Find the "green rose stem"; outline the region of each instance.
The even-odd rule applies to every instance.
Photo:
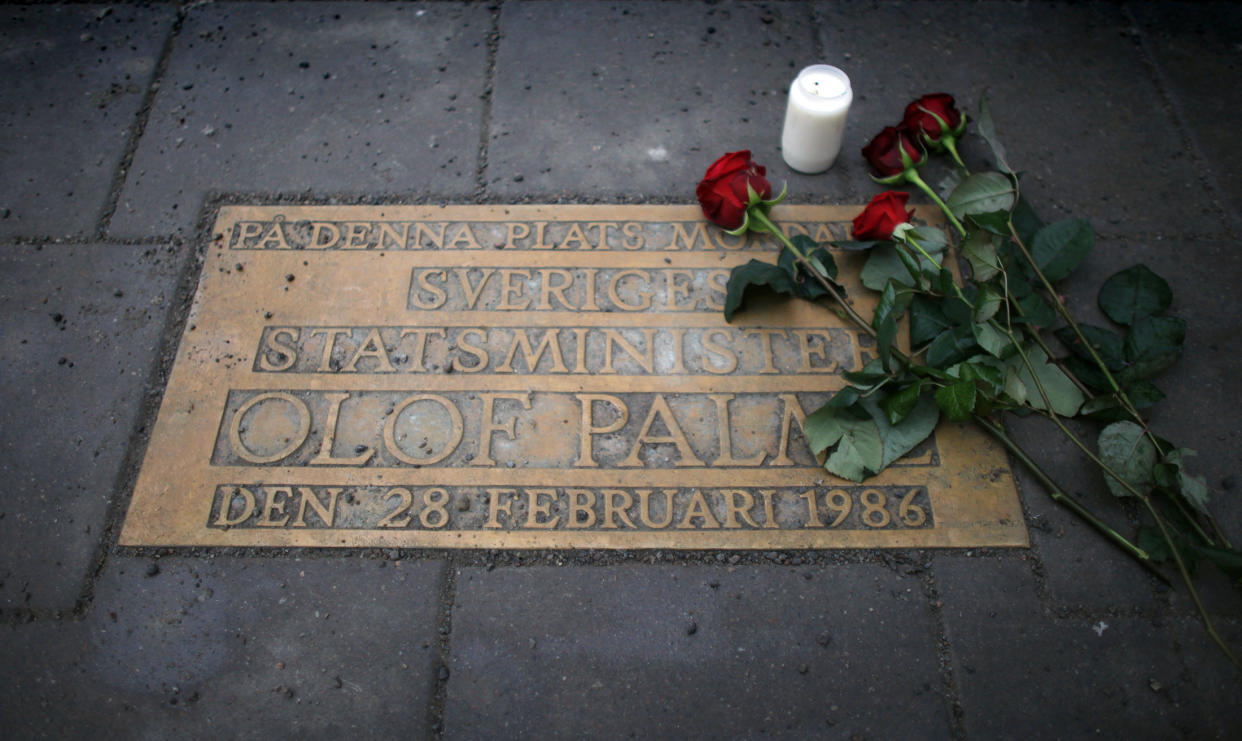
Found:
[[[903,171],[905,179],[919,188],[940,207],[950,221],[956,228],[963,237],[967,234],[964,227],[944,202],[921,178],[918,174],[916,168],[910,167]]]
[[[991,434],[1019,460],[1023,463],[1042,484],[1052,500],[1070,510],[1112,542],[1155,576],[1171,586],[1171,582],[1166,575],[1157,568],[1148,553],[1131,542],[1096,516],[1057,485],[1027,453],[1009,436],[1001,425],[981,415],[975,415],[974,419],[979,425]]]
[[[1198,611],[1206,630],[1222,651],[1236,667],[1242,668],[1242,664],[1218,633],[1194,585],[1179,548],[1174,541],[1165,521],[1149,495],[1142,492],[1125,479],[1100,458],[1072,431],[1067,427],[1053,408],[1051,401],[1028,356],[1019,343],[1014,346],[1027,368],[1045,405],[1044,415],[1054,423],[1064,435],[1108,476],[1141,501],[1155,521],[1174,558],[1179,573]]]

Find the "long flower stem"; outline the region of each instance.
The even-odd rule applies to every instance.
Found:
[[[905,171],[905,178],[920,189],[939,206],[946,216],[962,236],[966,236],[966,231],[964,227],[941,198],[921,178],[915,169],[910,168]]]
[[[975,422],[991,434],[1038,479],[1054,502],[1068,509],[1118,547],[1137,561],[1142,566],[1164,582],[1170,584],[1168,577],[1157,568],[1146,551],[1131,542],[1100,519],[1078,501],[1066,493],[1046,473],[1005,431],[1002,426],[985,417],[976,415]]]
[[[1217,631],[1194,585],[1179,548],[1174,541],[1165,521],[1150,497],[1145,496],[1140,498],[1156,522],[1164,539],[1168,544],[1179,572],[1198,611],[1206,630],[1222,651],[1236,667],[1242,668],[1242,664]]]

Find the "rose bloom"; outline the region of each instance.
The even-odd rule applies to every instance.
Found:
[[[953,96],[946,93],[934,93],[925,95],[909,104],[906,108],[902,122],[902,126],[912,131],[921,133],[925,141],[934,144],[939,143],[942,135],[946,134],[955,135],[959,133],[964,121],[962,113],[957,109]],[[937,115],[943,122],[937,121]]]
[[[712,222],[726,229],[736,229],[744,224],[746,211],[750,204],[748,186],[756,192],[760,198],[766,200],[771,198],[771,185],[765,177],[766,168],[751,161],[749,149],[724,154],[710,166],[696,189],[696,194],[705,216]]]
[[[912,131],[903,127],[885,127],[861,152],[870,165],[876,178],[886,178],[901,174],[905,170],[901,155],[902,149],[916,167],[926,160],[926,154],[918,144]]]
[[[897,226],[910,220],[914,213],[913,209],[907,211],[905,207],[909,197],[909,193],[896,191],[886,191],[875,196],[868,205],[853,221],[852,233],[855,239],[861,241],[873,240],[878,241],[890,239]]]

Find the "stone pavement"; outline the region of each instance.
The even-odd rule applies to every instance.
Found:
[[[1225,288],[1242,284],[1242,150],[1231,125],[1242,106],[1242,8],[1233,4],[886,2],[512,2],[37,4],[0,6],[0,341],[7,354],[0,404],[0,737],[319,737],[542,738],[578,737],[993,738],[1027,737],[1225,738],[1242,736],[1242,678],[1207,640],[1183,591],[1164,588],[1052,504],[1028,475],[1018,476],[1033,547],[1008,550],[789,552],[625,552],[203,551],[118,548],[115,541],[192,292],[212,210],[223,202],[395,203],[689,202],[701,173],[720,152],[749,147],[798,203],[864,203],[877,190],[856,150],[918,94],[947,89],[970,111],[987,88],[1000,134],[1044,215],[1092,218],[1101,240],[1068,291],[1087,313],[1100,279],[1142,260],[1173,283],[1176,313],[1190,323],[1187,354],[1160,385],[1169,395],[1154,419],[1167,435],[1197,450],[1225,528],[1242,539],[1237,464],[1241,310]],[[842,159],[825,176],[789,173],[777,149],[787,86],[799,67],[822,60],[848,70],[856,91]],[[1129,516],[1050,431],[1023,424],[1016,431],[1078,493],[1121,523]],[[1242,647],[1242,596],[1218,573],[1204,573],[1204,593],[1228,640]],[[967,161],[982,165],[987,148],[973,135],[965,143]]]

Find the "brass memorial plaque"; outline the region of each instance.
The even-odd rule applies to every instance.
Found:
[[[862,485],[834,478],[818,465],[801,433],[802,420],[842,386],[841,374],[868,361],[868,341],[825,308],[796,300],[749,309],[727,324],[721,312],[729,269],[752,258],[775,260],[776,242],[752,236],[733,239],[705,221],[695,206],[296,206],[223,207],[120,539],[122,545],[177,546],[763,549],[956,546],[1023,546],[1029,543],[1008,463],[1001,449],[973,427],[942,423],[932,441]],[[856,207],[790,206],[775,210],[777,222],[819,240],[845,238]],[[841,254],[841,275],[860,310],[869,317],[876,297],[854,283],[861,255]]]

